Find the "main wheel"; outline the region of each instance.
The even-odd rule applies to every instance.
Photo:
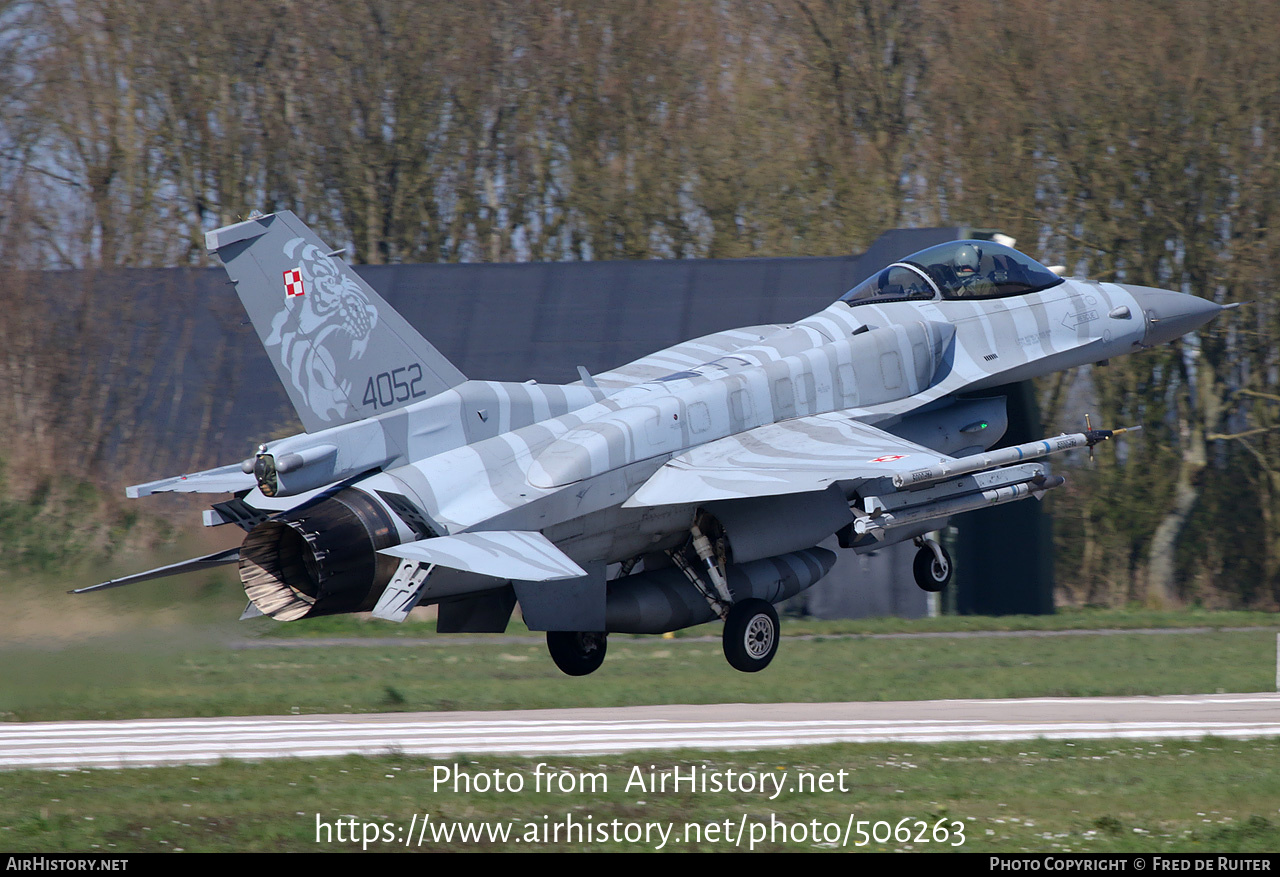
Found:
[[[725,622],[723,633],[723,648],[726,659],[736,669],[743,672],[758,672],[768,666],[777,651],[779,640],[779,622],[777,612],[771,604],[764,600],[751,598],[732,605]]]
[[[547,631],[547,647],[555,664],[564,673],[571,676],[585,676],[597,670],[603,663],[607,648],[607,632]]]
[[[943,560],[940,565],[931,548],[925,546],[918,551],[913,562],[913,575],[918,586],[928,592],[938,592],[944,589],[951,579],[953,571],[951,559],[945,548],[940,548]]]

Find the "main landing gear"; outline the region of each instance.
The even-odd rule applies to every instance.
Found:
[[[722,640],[724,655],[731,666],[742,672],[758,672],[768,666],[778,649],[780,630],[777,612],[771,604],[762,599],[750,598],[732,605],[725,619]]]
[[[768,600],[752,597],[735,600],[725,570],[731,566],[727,555],[727,543],[717,521],[704,515],[691,527],[689,540],[682,546],[667,550],[666,554],[706,603],[707,610],[683,606],[676,628],[704,620],[723,619],[722,648],[728,664],[742,672],[760,672],[771,663],[779,647],[780,627],[777,611]],[[597,670],[603,663],[607,647],[607,632],[547,631],[546,638],[549,652],[556,666],[568,676],[585,676]],[[621,576],[628,575],[635,561],[623,563]],[[750,594],[751,580],[743,573],[743,590]]]
[[[915,542],[920,548],[915,557],[913,564],[913,575],[918,586],[925,591],[933,593],[943,590],[951,580],[953,572],[952,561],[947,551],[935,540],[919,536]]]
[[[607,647],[607,632],[547,631],[547,647],[555,664],[564,673],[571,676],[585,676],[597,670],[605,659]]]
[[[768,601],[757,598],[747,598],[735,602],[727,581],[727,545],[718,521],[705,514],[692,527],[686,548],[692,548],[711,585],[706,585],[697,567],[685,557],[683,548],[668,553],[690,582],[702,595],[713,612],[724,620],[722,643],[724,655],[731,666],[742,672],[757,672],[767,667],[777,652],[780,638],[778,613]]]

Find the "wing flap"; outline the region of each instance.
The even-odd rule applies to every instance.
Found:
[[[886,477],[904,469],[950,461],[952,458],[852,419],[839,411],[766,425],[695,448],[670,460],[624,503],[624,507],[658,506],[819,491],[835,483]]]
[[[551,581],[583,577],[588,574],[541,533],[529,531],[493,531],[460,534],[430,538],[383,549],[381,553],[393,556],[504,579],[527,581]]]

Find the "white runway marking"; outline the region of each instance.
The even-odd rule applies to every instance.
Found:
[[[1237,694],[1157,697],[1048,698],[877,703],[672,705],[615,709],[187,719],[0,724],[0,768],[134,767],[277,758],[399,753],[435,757],[463,754],[573,755],[682,748],[744,750],[844,742],[900,742],[925,743],[1051,739],[1249,737],[1280,736],[1280,694]]]

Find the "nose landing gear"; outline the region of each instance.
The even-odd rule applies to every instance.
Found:
[[[933,593],[943,590],[951,580],[953,572],[952,561],[947,551],[936,540],[923,537],[919,537],[914,540],[916,545],[920,546],[913,563],[913,573],[916,583],[922,590]]]

